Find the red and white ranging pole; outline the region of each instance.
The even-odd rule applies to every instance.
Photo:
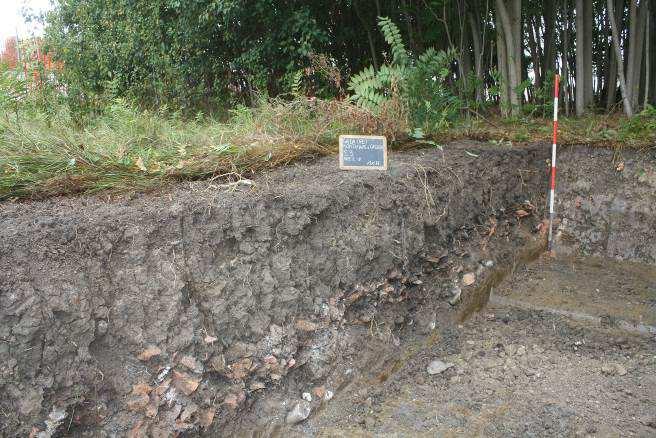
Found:
[[[556,171],[557,136],[558,126],[558,108],[559,82],[560,78],[559,75],[555,75],[554,84],[554,104],[553,127],[552,156],[551,161],[550,184],[549,218],[548,246],[548,250],[552,252],[553,246],[553,224],[555,216],[555,193]]]

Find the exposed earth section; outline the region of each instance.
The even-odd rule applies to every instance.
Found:
[[[396,373],[394,378],[380,385],[353,385],[296,431],[296,436],[410,436],[561,437],[572,436],[587,437],[654,436],[656,432],[656,409],[653,402],[656,383],[656,343],[653,338],[635,337],[616,330],[593,328],[553,315],[504,307],[489,307],[484,315],[478,315],[453,330],[440,333],[440,339],[430,348],[424,349]],[[453,366],[438,374],[431,375],[429,367],[437,359]]]
[[[252,180],[225,184],[202,182],[182,185],[153,194],[83,197],[0,205],[0,433],[6,436],[209,436],[344,433],[372,431],[389,434],[477,431],[490,435],[560,436],[560,431],[585,431],[607,412],[579,408],[593,393],[582,391],[596,385],[605,394],[618,394],[615,384],[625,383],[634,401],[619,399],[635,418],[621,411],[605,424],[611,432],[630,426],[637,436],[649,431],[653,407],[644,402],[653,379],[653,339],[640,337],[620,344],[620,350],[595,328],[578,328],[552,315],[520,310],[482,310],[491,290],[499,290],[526,265],[539,257],[544,247],[544,214],[549,148],[543,144],[511,149],[472,141],[391,156],[389,172],[342,172],[331,158],[277,170]],[[656,173],[654,154],[569,148],[560,157],[557,239],[560,253],[609,257],[652,265],[656,262],[654,196]],[[572,403],[563,403],[558,388],[572,388]],[[554,420],[549,424],[536,422],[540,411]],[[499,426],[491,419],[512,417]],[[650,295],[642,291],[641,307]],[[649,288],[647,275],[639,286]]]

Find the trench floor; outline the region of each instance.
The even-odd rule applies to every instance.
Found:
[[[409,337],[402,338],[399,356],[405,358],[384,383],[366,371],[305,422],[289,430],[289,436],[353,437],[388,436],[473,437],[565,437],[654,437],[656,431],[656,335],[624,328],[618,321],[627,321],[635,325],[654,325],[656,314],[656,271],[653,266],[589,258],[542,258],[528,266],[517,270],[498,287],[488,308],[460,325],[437,330],[428,340]],[[427,365],[436,359],[455,365],[440,374],[429,375]],[[375,370],[380,357],[370,355],[370,369]]]

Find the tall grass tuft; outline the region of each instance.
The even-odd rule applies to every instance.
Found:
[[[14,111],[9,98],[0,114],[0,200],[15,198],[39,198],[57,195],[106,190],[146,190],[173,181],[200,179],[217,176],[249,174],[306,157],[335,153],[338,135],[344,133],[375,133],[384,132],[392,137],[405,130],[394,117],[375,117],[369,112],[343,101],[308,100],[304,98],[292,101],[264,100],[255,108],[236,107],[224,121],[200,115],[191,121],[173,112],[140,110],[136,105],[121,99],[113,99],[99,115],[81,124],[64,105],[54,106],[47,111],[21,101],[18,109]]]

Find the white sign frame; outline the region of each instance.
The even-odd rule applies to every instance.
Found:
[[[343,170],[371,170],[386,171],[388,168],[388,155],[387,138],[384,136],[358,135],[339,135],[339,168]],[[358,139],[374,139],[383,141],[383,153],[384,159],[383,165],[379,166],[352,166],[344,164],[344,140],[353,138]]]

